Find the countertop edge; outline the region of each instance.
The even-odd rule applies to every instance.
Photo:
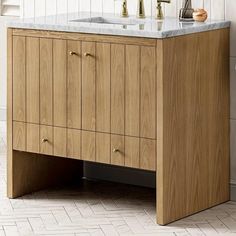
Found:
[[[101,28],[90,25],[90,27],[86,26],[81,26],[50,24],[49,23],[45,24],[32,23],[22,22],[8,22],[6,26],[9,28],[23,29],[34,30],[41,30],[61,32],[92,34],[109,35],[117,36],[136,37],[148,38],[157,39],[161,39],[190,34],[197,33],[226,28],[229,28],[231,23],[230,21],[225,21],[221,21],[212,23],[204,25],[200,25],[200,24],[195,27],[191,27],[164,31],[149,31],[122,29],[117,29]]]

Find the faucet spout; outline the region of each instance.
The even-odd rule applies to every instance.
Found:
[[[161,3],[169,3],[172,1],[170,0],[157,0],[157,14],[156,18],[159,20],[161,20],[165,17],[164,16],[162,8]]]
[[[145,11],[144,4],[144,0],[138,0],[137,16],[137,18],[145,18]]]

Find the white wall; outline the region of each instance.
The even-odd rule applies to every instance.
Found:
[[[42,15],[49,15],[59,13],[64,13],[78,11],[90,11],[90,9],[94,12],[110,12],[114,13],[119,14],[121,5],[121,0],[21,0],[22,8],[21,12],[21,16],[26,17],[30,17]],[[208,11],[210,18],[219,19],[224,19],[225,15],[225,0],[192,0],[192,4],[194,8],[202,8],[204,4],[204,8]],[[171,4],[164,4],[164,11],[166,16],[177,16],[180,8],[182,4],[182,0],[172,0]],[[144,0],[145,4],[146,14],[150,16],[154,16],[156,12],[156,0]],[[137,0],[127,0],[128,4],[129,14],[136,14]]]
[[[198,8],[204,6],[208,12],[209,18],[216,19],[228,19],[232,21],[231,34],[231,47],[230,54],[231,76],[231,149],[231,182],[236,184],[236,0],[192,0],[193,7]],[[79,11],[90,11],[90,9],[94,12],[109,12],[119,14],[120,10],[121,2],[112,0],[91,0],[91,6],[90,4],[90,0],[21,0],[21,16],[26,17],[32,17],[36,16],[56,14]],[[1,61],[0,69],[1,73],[0,96],[1,96],[0,103],[0,108],[6,106],[6,73],[5,69],[6,63],[2,58],[5,58],[5,50],[2,46],[1,50],[2,50],[0,57]],[[170,16],[177,17],[179,9],[180,9],[182,0],[172,0],[171,4],[165,4],[164,9],[165,16]],[[150,16],[154,16],[156,10],[155,7],[156,0],[144,0],[145,2],[146,14]],[[137,0],[127,0],[129,12],[131,14],[136,14]],[[0,38],[2,44],[5,40],[4,38]],[[4,32],[0,22],[0,30]]]

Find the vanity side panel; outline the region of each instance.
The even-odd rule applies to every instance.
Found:
[[[157,137],[162,138],[158,146],[160,149],[157,154],[158,162],[157,192],[158,216],[158,224],[166,224],[192,214],[229,200],[229,70],[229,29],[222,29],[207,32],[171,38],[163,40],[163,74],[161,83],[163,95],[161,97],[163,100],[161,105],[158,99],[162,95],[158,94],[157,101],[159,105],[157,110],[163,112],[158,115],[157,122],[158,126],[162,125],[163,129],[161,133]]]
[[[12,32],[13,30],[9,28],[7,31],[7,193],[8,197],[12,197],[13,195],[13,172],[12,174],[13,166],[13,139],[12,141],[13,135],[13,121],[12,123],[13,117],[13,66],[13,37]]]

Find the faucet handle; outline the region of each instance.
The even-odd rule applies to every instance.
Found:
[[[162,20],[164,17],[162,9],[161,3],[171,3],[171,0],[157,0],[157,16],[156,17],[158,20]]]
[[[144,0],[138,0],[137,16],[139,18],[145,18],[145,11],[144,4]]]
[[[129,16],[128,13],[127,0],[123,0],[122,4],[121,17],[128,17]]]

